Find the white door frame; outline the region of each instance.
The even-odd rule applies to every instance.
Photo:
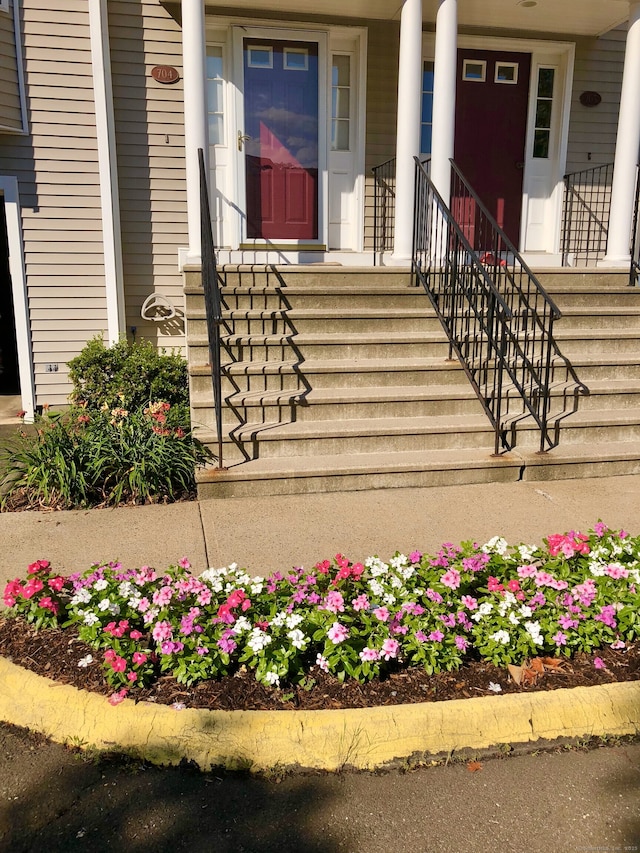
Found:
[[[22,402],[22,408],[25,412],[25,420],[29,422],[33,421],[35,405],[35,388],[30,328],[29,321],[26,279],[22,235],[22,230],[17,178],[10,176],[0,176],[0,199],[4,201],[7,224],[9,252],[9,266],[11,278],[18,357],[19,378]]]
[[[536,176],[533,148],[537,67],[553,65],[558,71],[554,95],[560,109],[555,112],[553,122],[553,131],[555,154],[549,170],[546,194],[543,201],[545,226],[544,235],[544,248],[538,251],[552,259],[559,255],[563,178],[566,166],[575,48],[574,43],[529,39],[459,35],[457,48],[526,53],[531,54],[531,73],[526,136],[521,223],[519,248],[521,252],[526,245],[534,209],[531,203]],[[426,33],[423,38],[423,59],[433,61],[435,49],[435,34]],[[556,60],[549,62],[551,56]],[[435,115],[432,121],[438,121]]]

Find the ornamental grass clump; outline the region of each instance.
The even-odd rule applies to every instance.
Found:
[[[564,657],[605,647],[622,649],[640,634],[640,539],[598,523],[591,532],[549,536],[542,547],[526,545],[510,546],[498,536],[481,546],[476,543],[445,544],[436,555],[396,553],[387,563],[375,556],[356,564],[340,554],[307,570],[300,567],[264,578],[252,577],[236,566],[206,570],[197,578],[185,558],[162,574],[149,567],[125,570],[120,564],[96,565],[83,575],[60,578],[44,560],[30,566],[27,581],[13,580],[5,588],[5,605],[39,626],[76,626],[80,637],[101,654],[105,676],[119,702],[133,686],[146,686],[165,673],[186,684],[231,675],[246,666],[264,685],[304,684],[316,666],[340,679],[353,678],[364,683],[399,667],[422,666],[429,674],[458,669],[465,661],[481,658],[503,667],[542,655]]]

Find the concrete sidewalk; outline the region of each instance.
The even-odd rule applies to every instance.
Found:
[[[25,573],[28,564],[39,558],[47,558],[64,573],[86,570],[92,563],[118,559],[128,568],[148,564],[160,569],[187,555],[196,572],[236,562],[253,574],[264,574],[298,565],[309,566],[340,551],[354,561],[375,554],[387,559],[397,550],[437,550],[443,541],[458,542],[467,539],[485,541],[498,533],[511,542],[539,542],[549,533],[590,527],[600,519],[612,527],[625,527],[633,534],[640,532],[640,476],[625,476],[616,478],[441,487],[432,489],[407,489],[216,500],[159,506],[60,512],[29,512],[0,514],[0,582]]]

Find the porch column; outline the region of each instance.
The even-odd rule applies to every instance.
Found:
[[[626,45],[612,187],[607,253],[601,264],[613,266],[627,266],[630,262],[630,237],[632,225],[636,168],[640,146],[640,3],[635,0],[630,5],[629,26]]]
[[[456,87],[457,67],[457,0],[440,0],[436,20],[434,76],[432,145],[431,164],[431,179],[448,207],[450,199],[451,172],[450,161],[454,156]]]
[[[205,83],[206,79],[206,54],[204,0],[182,0],[182,28],[185,140],[187,214],[189,245],[186,263],[200,263],[201,257],[200,211],[198,149],[203,148],[206,172],[209,178],[208,161],[208,142]]]
[[[399,71],[398,76],[398,95],[396,157],[396,188],[394,258],[400,261],[408,261],[412,254],[414,191],[415,174],[414,157],[420,154],[422,71],[422,0],[405,0],[401,14]]]

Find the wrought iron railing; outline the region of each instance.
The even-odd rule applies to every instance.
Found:
[[[613,171],[613,163],[578,171],[564,175],[564,189],[562,235],[562,266],[593,266],[606,254]]]
[[[458,217],[454,217],[431,181],[425,169],[416,158],[416,169],[413,270],[417,283],[423,285],[449,338],[450,356],[455,352],[463,366],[494,428],[496,453],[515,444],[515,424],[522,417],[532,415],[540,432],[540,451],[547,450],[557,445],[559,438],[559,420],[565,414],[567,395],[575,401],[578,391],[586,393],[587,389],[577,379],[568,361],[560,354],[553,338],[553,323],[562,315],[454,165],[452,202],[458,209]],[[550,429],[551,383],[557,369],[563,370],[559,396],[564,410],[554,415],[554,429]],[[517,401],[518,411],[512,411]]]
[[[375,266],[381,253],[393,250],[395,218],[395,193],[396,159],[395,157],[373,168],[374,182],[374,213],[373,256]]]
[[[221,367],[221,335],[222,313],[216,257],[212,233],[208,191],[203,149],[198,149],[200,181],[201,258],[201,265],[210,358],[217,438],[217,468],[223,468],[222,414]]]
[[[637,287],[640,283],[640,219],[639,214],[640,192],[640,165],[636,170],[636,183],[634,209],[632,231],[631,254],[631,260],[629,284]]]

